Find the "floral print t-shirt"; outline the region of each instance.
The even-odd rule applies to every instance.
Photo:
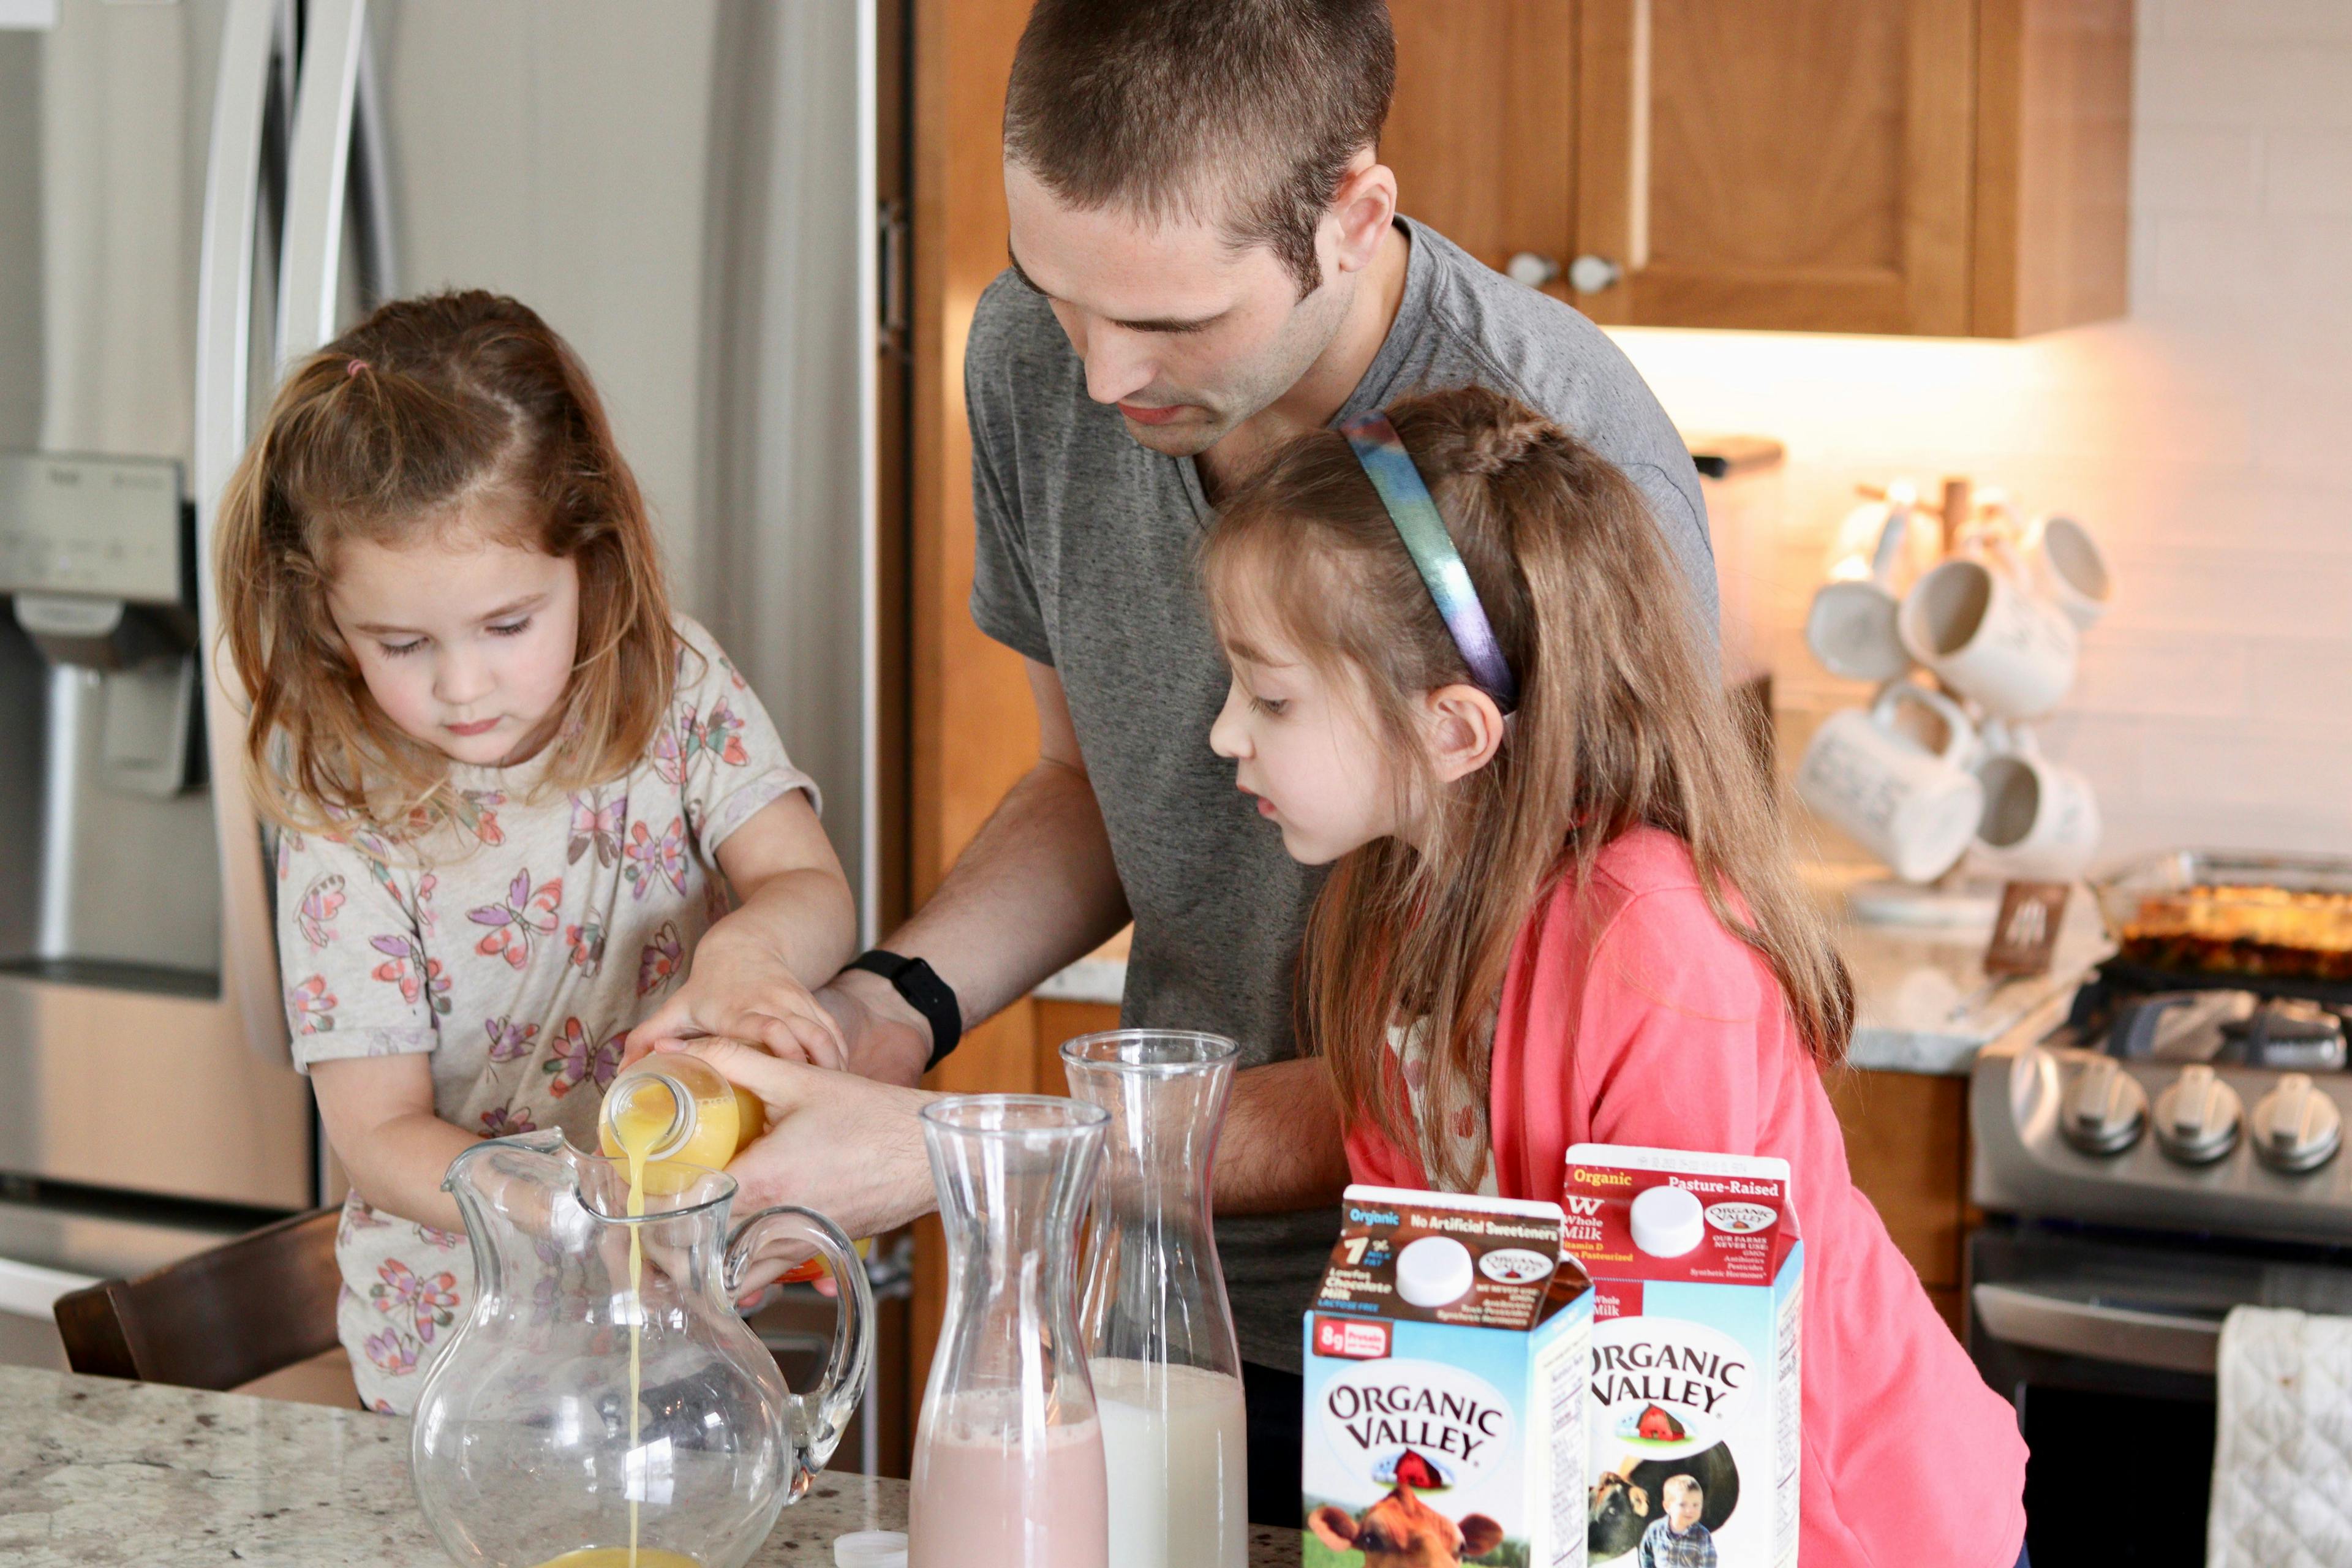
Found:
[[[624,1036],[680,980],[699,935],[729,907],[717,847],[762,807],[798,789],[818,803],[814,783],[793,765],[762,707],[707,631],[681,616],[676,626],[684,641],[672,710],[649,754],[619,779],[572,794],[535,792],[537,762],[503,770],[451,764],[457,820],[420,838],[390,839],[370,831],[280,837],[278,942],[297,1064],[387,1054],[429,1054],[437,1117],[486,1137],[557,1127],[582,1149],[595,1148],[598,1104],[617,1067]],[[385,1413],[410,1413],[430,1364],[471,1306],[471,1255],[462,1236],[376,1212],[353,1194],[347,1201],[336,1248],[342,1279],[338,1323],[364,1403]]]

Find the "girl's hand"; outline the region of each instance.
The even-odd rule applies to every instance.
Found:
[[[724,921],[711,929],[695,951],[687,979],[665,1004],[631,1031],[625,1048],[624,1066],[639,1058],[662,1040],[716,1037],[757,1042],[778,1058],[838,1070],[848,1063],[848,1050],[835,1019],[796,976],[784,958],[752,936],[728,931]]]
[[[625,1066],[641,1058],[656,1042],[715,1036],[758,1042],[777,1058],[838,1069],[849,1058],[842,1033],[830,1014],[811,995],[810,985],[835,973],[855,951],[854,906],[838,862],[805,796],[796,791],[762,807],[718,847],[719,867],[740,900],[740,906],[713,923],[694,948],[686,979],[673,995],[629,1034],[623,1058]]]

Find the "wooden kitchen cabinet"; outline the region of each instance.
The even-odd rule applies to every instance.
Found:
[[[1490,265],[1501,268],[1512,253],[1524,250],[1559,257],[1574,253],[1576,228],[1572,73],[1563,66],[1576,57],[1576,0],[1394,0],[1391,8],[1396,37],[1397,79],[1380,156],[1399,173],[1402,208]]]
[[[1913,1266],[1932,1302],[1958,1335],[1962,1330],[1960,1299],[1967,1213],[1967,1078],[1848,1068],[1826,1076],[1825,1084],[1843,1131],[1851,1178],[1877,1211],[1896,1247]]]
[[[1399,41],[1399,84],[1382,155],[1398,172],[1403,206],[1499,268],[1521,252],[1562,269],[1545,287],[1603,323],[2011,337],[2118,315],[2125,311],[2132,17],[2130,0],[1392,0]]]

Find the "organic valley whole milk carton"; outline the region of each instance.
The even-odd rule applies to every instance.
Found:
[[[1471,1560],[1515,1568],[1567,1568],[1585,1563],[1584,1408],[1592,1297],[1587,1279],[1561,1257],[1562,1209],[1553,1204],[1358,1185],[1346,1190],[1342,1231],[1305,1323],[1304,1564],[1391,1568]]]
[[[1565,1247],[1592,1279],[1595,1300],[1591,1361],[1590,1549],[1595,1565],[1634,1552],[1649,1534],[1657,1563],[1704,1560],[1690,1532],[1704,1530],[1721,1568],[1793,1568],[1797,1562],[1801,1405],[1800,1350],[1801,1256],[1785,1160],[1582,1143],[1568,1150],[1563,1204],[1568,1213]]]

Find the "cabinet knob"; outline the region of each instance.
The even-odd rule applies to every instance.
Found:
[[[1514,253],[1507,260],[1505,272],[1512,280],[1531,289],[1537,289],[1559,277],[1562,270],[1559,263],[1552,258],[1530,251]]]
[[[1575,258],[1567,269],[1570,288],[1580,294],[1596,294],[1613,287],[1622,279],[1622,269],[1614,260],[1594,254],[1585,254]]]

